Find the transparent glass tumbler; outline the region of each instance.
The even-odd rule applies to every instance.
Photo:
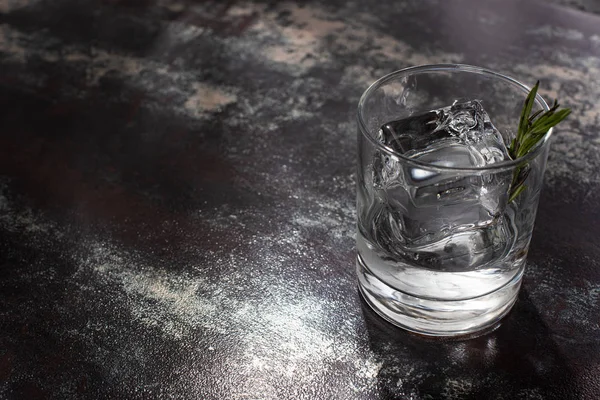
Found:
[[[392,73],[378,80],[365,91],[358,105],[357,246],[357,270],[360,290],[367,303],[381,316],[396,325],[411,331],[434,336],[455,336],[473,333],[494,326],[512,308],[519,292],[535,218],[549,146],[551,131],[524,157],[512,161],[507,150],[516,134],[522,107],[530,88],[509,77],[474,66],[452,64],[412,67]],[[533,110],[549,110],[545,101],[538,95]]]

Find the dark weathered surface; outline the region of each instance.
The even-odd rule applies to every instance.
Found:
[[[566,7],[568,7],[582,11],[591,13],[600,14],[600,3],[596,0],[550,0],[550,2]]]
[[[600,17],[522,1],[309,2],[305,7],[283,2],[28,0],[0,0],[0,294],[0,398],[154,398],[245,399],[600,399],[600,200],[600,79]],[[515,309],[496,332],[465,342],[435,342],[404,333],[375,317],[358,297],[354,272],[354,199],[355,133],[353,110],[362,91],[377,77],[404,66],[439,62],[466,62],[505,72],[529,83],[542,78],[545,96],[558,96],[576,112],[555,137],[522,294]]]

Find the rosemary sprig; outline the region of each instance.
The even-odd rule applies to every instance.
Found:
[[[539,86],[539,80],[531,90],[526,98],[520,118],[517,135],[513,140],[508,150],[511,158],[515,160],[524,156],[543,138],[550,128],[555,126],[562,121],[570,114],[571,110],[567,108],[559,110],[559,105],[556,100],[551,108],[547,111],[540,110],[531,114]],[[525,164],[516,168],[514,172],[509,194],[509,203],[516,199],[518,196],[526,187],[524,183],[529,173],[530,169],[529,165]]]

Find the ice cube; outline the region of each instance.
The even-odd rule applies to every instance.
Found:
[[[459,103],[423,114],[389,122],[383,125],[379,131],[378,140],[395,151],[410,158],[419,159],[436,165],[460,167],[480,167],[507,159],[508,153],[501,134],[493,125],[489,117],[478,99],[462,103]],[[447,158],[446,147],[462,147],[464,151],[452,154],[452,158]],[[436,156],[439,149],[444,150],[443,157]]]
[[[436,170],[411,166],[396,156],[378,151],[373,161],[373,180],[376,196],[385,205],[383,219],[397,239],[407,244],[420,245],[433,242],[462,227],[483,227],[495,222],[506,206],[511,176],[509,172],[489,173],[468,173]],[[479,101],[473,100],[384,124],[380,129],[378,140],[383,144],[408,158],[439,166],[468,168],[481,167],[508,159],[508,153],[500,133],[493,125]]]

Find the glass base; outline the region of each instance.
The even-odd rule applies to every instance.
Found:
[[[516,301],[521,284],[524,267],[506,284],[494,291],[485,295],[464,300],[436,300],[417,297],[397,290],[386,284],[371,273],[361,257],[357,254],[357,271],[360,292],[366,301],[374,311],[389,322],[406,330],[425,335],[434,336],[462,336],[485,330],[494,325],[509,312]]]

